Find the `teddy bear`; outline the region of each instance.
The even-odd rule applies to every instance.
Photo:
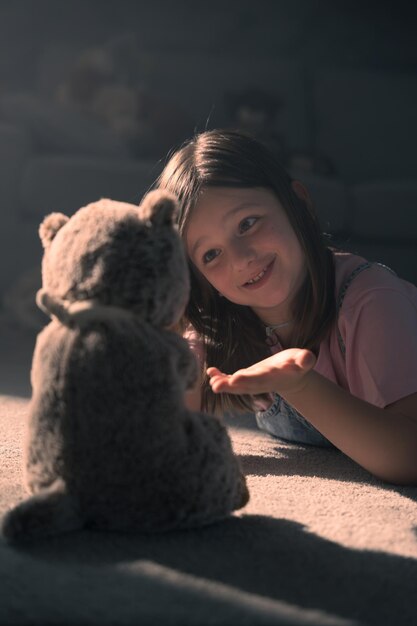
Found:
[[[186,409],[185,392],[196,383],[198,365],[185,339],[176,331],[189,297],[189,274],[184,248],[175,223],[178,206],[175,198],[164,190],[149,191],[139,206],[103,198],[78,210],[70,218],[61,213],[53,213],[44,218],[38,232],[44,249],[42,264],[42,287],[37,294],[37,304],[52,318],[37,336],[31,371],[32,392],[24,443],[24,477],[29,496],[9,510],[2,520],[2,535],[12,544],[85,528],[104,531],[155,532],[197,527],[220,520],[246,504],[250,494],[222,418]]]

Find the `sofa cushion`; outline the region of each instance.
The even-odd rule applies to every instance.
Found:
[[[30,93],[4,94],[0,99],[0,120],[23,127],[29,135],[38,151],[69,153],[80,155],[95,155],[117,157],[122,158],[128,156],[128,148],[120,138],[95,120],[83,115],[74,109],[57,104]]]
[[[17,200],[20,183],[20,174],[31,153],[31,145],[27,135],[23,129],[10,125],[0,124],[0,163],[1,217],[0,240],[0,291],[13,280],[12,272],[14,265],[11,261],[11,255],[16,249],[18,221],[17,206]]]
[[[120,161],[109,159],[95,159],[58,156],[60,157],[38,157],[30,160],[22,176],[20,203],[20,212],[23,217],[39,222],[46,213],[53,211],[61,211],[71,214],[82,206],[103,197],[139,204],[143,195],[154,181],[160,172],[160,166],[154,161]]]
[[[2,227],[13,218],[18,188],[20,181],[20,175],[24,165],[31,153],[31,142],[26,132],[20,127],[8,124],[0,123],[0,182],[2,209]]]

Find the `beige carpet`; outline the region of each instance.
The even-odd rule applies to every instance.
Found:
[[[19,551],[0,542],[0,624],[86,624],[189,625],[334,624],[417,625],[417,488],[399,488],[380,483],[336,451],[286,445],[258,431],[250,416],[228,421],[236,453],[240,456],[251,492],[250,504],[238,515],[206,529],[155,536],[121,535],[84,532],[58,537]],[[28,380],[33,337],[5,327],[0,336],[0,514],[23,495],[21,484],[21,436],[28,405]]]

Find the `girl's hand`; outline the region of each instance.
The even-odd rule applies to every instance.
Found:
[[[208,368],[207,372],[213,392],[217,393],[228,392],[226,393],[255,395],[263,393],[277,392],[282,394],[287,393],[296,393],[302,389],[306,383],[307,375],[316,362],[316,358],[310,350],[291,348],[280,352],[245,369],[241,369],[230,375],[225,374],[215,367]]]

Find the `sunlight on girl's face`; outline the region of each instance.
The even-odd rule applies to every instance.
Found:
[[[217,291],[234,303],[250,306],[265,323],[273,324],[285,321],[291,317],[290,306],[305,277],[306,271],[304,254],[296,235],[282,206],[273,192],[262,188],[205,188],[189,219],[186,234],[186,248],[192,262]]]

